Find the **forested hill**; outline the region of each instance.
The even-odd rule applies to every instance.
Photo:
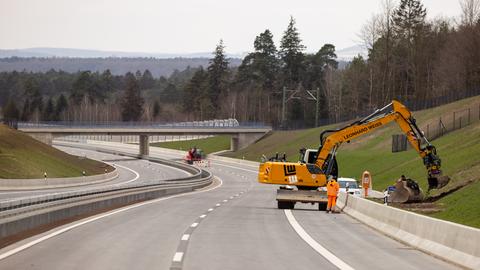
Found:
[[[209,63],[209,58],[169,58],[165,59],[153,58],[129,58],[125,57],[95,58],[66,58],[62,57],[44,58],[31,57],[29,58],[12,57],[8,58],[0,58],[0,72],[10,71],[45,72],[52,69],[65,71],[73,73],[79,71],[97,71],[102,72],[108,69],[115,75],[123,75],[128,72],[134,72],[138,70],[144,70],[148,69],[154,77],[158,77],[162,76],[169,77],[175,70],[184,71],[188,66],[193,67],[198,67],[200,66],[207,67]],[[233,58],[229,60],[229,66],[234,67],[241,64],[241,59]]]

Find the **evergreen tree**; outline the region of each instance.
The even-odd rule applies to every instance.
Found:
[[[226,58],[224,50],[225,48],[221,39],[214,52],[214,57],[210,60],[208,68],[209,81],[208,96],[212,105],[214,109],[214,114],[218,110],[220,103],[219,97],[226,89],[227,82],[228,76],[228,61]]]
[[[303,67],[304,54],[305,46],[301,44],[301,40],[297,29],[295,25],[295,20],[291,16],[289,24],[282,38],[280,48],[279,54],[281,59],[283,63],[283,68],[284,83],[286,87],[292,88],[296,88],[300,81]]]
[[[25,99],[24,104],[22,111],[21,119],[24,121],[28,121],[35,112],[41,112],[43,108],[43,100],[42,96],[40,92],[40,87],[37,80],[33,77],[29,77],[25,82],[24,87],[24,95]]]
[[[208,81],[208,76],[207,72],[205,72],[203,68],[200,68],[193,76],[191,80],[187,84],[184,89],[183,104],[183,110],[188,113],[197,112],[200,110],[200,99],[208,97],[207,89]]]
[[[421,40],[424,36],[423,29],[425,25],[426,10],[419,0],[401,0],[399,7],[395,11],[393,15],[393,28],[396,40],[396,45],[394,55],[395,61],[400,71],[397,76],[399,88],[396,95],[403,95],[404,100],[411,99],[413,95],[417,94],[419,88],[420,66],[424,64],[418,57],[418,53],[422,44]]]
[[[140,84],[142,89],[149,89],[153,88],[155,84],[155,80],[152,75],[150,71],[147,69],[146,69],[143,74],[141,78]]]
[[[420,26],[424,25],[426,14],[426,10],[421,3],[420,0],[401,0],[399,7],[395,11],[393,15],[394,31],[397,37],[412,43],[417,32]]]
[[[104,93],[108,93],[112,92],[114,88],[113,83],[114,78],[113,77],[110,70],[108,69],[104,71],[101,76],[101,87]]]
[[[255,54],[255,58],[254,62],[255,69],[259,71],[261,75],[262,85],[264,89],[273,90],[277,72],[279,67],[278,68],[277,50],[275,45],[273,41],[273,36],[271,32],[267,29],[257,37],[254,42]]]
[[[142,77],[142,74],[140,70],[137,70],[135,73],[135,77],[137,81],[141,81]]]
[[[43,109],[43,98],[41,94],[40,95],[40,90],[37,88],[33,94],[33,95],[31,98],[31,105],[30,103],[31,111],[32,113],[36,111],[41,112]]]
[[[181,103],[182,96],[181,92],[177,88],[175,84],[170,83],[169,82],[164,90],[163,89],[162,95],[162,99],[164,102],[173,103]]]
[[[71,91],[70,98],[75,105],[79,105],[82,101],[85,96],[90,90],[93,86],[93,83],[91,77],[91,72],[89,71],[83,71],[78,75],[77,79],[73,82]]]
[[[3,109],[3,118],[8,121],[14,121],[19,119],[20,114],[15,102],[14,101],[13,99],[9,99],[6,105]]]
[[[121,103],[121,112],[123,121],[138,121],[141,117],[143,113],[143,109],[144,101],[140,94],[140,89],[137,81],[134,75],[130,72],[125,75],[125,81],[126,87]]]
[[[54,119],[55,109],[54,104],[52,98],[49,98],[46,105],[45,109],[43,113],[43,117],[42,117],[44,121],[50,121]]]
[[[158,117],[160,113],[161,108],[159,103],[158,100],[155,100],[153,107],[152,118],[154,119]]]
[[[239,67],[236,79],[239,82],[246,82],[252,80],[254,80],[260,84],[263,89],[273,90],[277,74],[279,67],[279,63],[277,57],[277,50],[273,41],[273,36],[268,29],[255,38],[254,45],[255,51],[246,56]]]
[[[22,109],[21,117],[20,117],[22,121],[26,121],[30,120],[31,112],[32,111],[30,105],[30,99],[27,97],[24,102],[24,105]]]
[[[68,103],[66,98],[62,93],[58,98],[56,103],[55,110],[55,115],[54,120],[60,120],[60,117],[63,112],[68,108]]]
[[[334,69],[337,69],[338,63],[336,59],[337,57],[335,53],[335,46],[331,44],[325,44],[316,54],[306,55],[305,60],[305,66],[306,70],[303,82],[305,87],[309,89],[314,89],[318,87],[322,87],[322,83],[324,75],[324,71],[327,66]]]

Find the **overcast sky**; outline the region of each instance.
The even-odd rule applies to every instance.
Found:
[[[53,47],[91,49],[115,51],[176,53],[205,52],[212,51],[219,40],[223,39],[229,53],[238,53],[252,50],[254,37],[268,28],[273,32],[275,41],[278,44],[282,34],[288,25],[290,14],[296,19],[298,28],[307,51],[317,51],[324,43],[332,43],[339,49],[359,44],[357,34],[361,27],[373,14],[379,12],[381,0],[242,0],[235,1],[223,0],[40,0],[0,0],[0,49],[9,49],[40,47]],[[427,9],[429,19],[439,16],[451,17],[460,15],[460,6],[457,0],[421,0]]]

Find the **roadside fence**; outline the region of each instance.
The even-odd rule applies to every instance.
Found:
[[[450,132],[463,128],[472,124],[480,121],[480,103],[478,104],[469,106],[469,107],[454,111],[450,113],[443,114],[436,119],[428,122],[420,126],[420,128],[424,133],[425,137],[430,141],[438,138]],[[392,135],[392,152],[397,152],[406,151],[409,146],[406,136],[403,134]]]

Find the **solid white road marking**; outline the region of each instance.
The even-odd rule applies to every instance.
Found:
[[[190,227],[194,227],[193,228],[198,226],[198,223],[193,223],[193,225],[192,223]]]
[[[120,183],[118,184],[124,184],[129,183],[135,181],[140,177],[139,173],[132,169],[118,164],[116,164],[117,167],[121,167],[122,168],[130,171],[135,174],[135,177],[132,179],[128,181]],[[116,185],[118,185],[117,183]]]
[[[185,253],[181,252],[176,252],[173,258],[173,261],[176,262],[181,262],[182,260],[183,254]]]
[[[143,206],[174,198],[197,194],[210,191],[218,188],[223,185],[223,181],[220,178],[216,177],[220,181],[219,185],[205,190],[201,190],[188,193],[179,194],[167,197],[157,199],[136,204],[122,208],[103,214],[98,215],[90,218],[85,219],[67,227],[58,230],[27,243],[16,248],[12,249],[0,254],[0,260],[4,259],[19,252],[29,248],[37,244],[61,234],[81,226],[95,221],[100,219],[120,213],[125,211]]]
[[[200,216],[199,217],[203,219],[204,218],[207,216],[204,214]]]
[[[181,239],[183,241],[188,241],[190,236],[189,234],[184,234]]]
[[[309,245],[318,253],[337,267],[342,270],[353,270],[353,268],[337,257],[317,242],[305,231],[297,221],[290,210],[284,210],[286,216],[288,221],[293,228],[302,239]]]

